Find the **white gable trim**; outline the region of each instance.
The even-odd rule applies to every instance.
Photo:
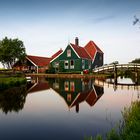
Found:
[[[74,51],[78,58],[81,58],[77,53],[74,48],[73,48],[71,44],[69,44],[73,51]],[[65,50],[66,50],[66,49],[65,48]]]
[[[94,56],[94,57],[92,61],[92,65],[94,63],[97,53],[97,49]]]
[[[92,58],[86,49],[84,48],[87,53],[91,59],[92,61]]]
[[[71,103],[70,107],[71,109],[74,103],[78,98],[80,95],[80,93],[78,93],[78,94],[72,103]]]
[[[50,64],[52,62],[57,58],[64,52],[62,50],[62,52],[50,61]]]
[[[28,58],[28,56],[26,57],[34,66],[38,67],[33,61]]]
[[[93,44],[93,41],[92,44],[96,50],[97,52],[105,54],[102,51],[95,43]],[[101,50],[99,51],[97,48],[98,47]],[[95,44],[95,45],[94,45]],[[95,45],[96,45],[96,46]],[[97,46],[97,47],[96,46]]]

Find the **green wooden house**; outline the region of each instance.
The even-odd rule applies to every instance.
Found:
[[[59,55],[52,60],[51,61],[50,63],[53,68],[54,68],[56,73],[59,72],[80,72],[84,70],[91,70],[96,67],[102,66],[103,64],[103,53],[96,44],[92,41],[91,41],[84,47],[79,46],[79,41],[77,37],[75,40],[75,44],[71,44],[73,43],[68,44],[65,50]]]
[[[93,81],[92,80],[82,79],[66,79],[62,78],[64,79],[48,79],[49,86],[64,99],[65,102],[69,109],[75,107],[77,113],[78,111],[79,113],[80,105],[82,102],[86,102],[89,106],[94,106],[94,105],[102,95],[103,95],[104,91],[103,87],[95,85],[93,85]]]

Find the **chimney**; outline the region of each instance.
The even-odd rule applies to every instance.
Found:
[[[77,36],[75,39],[75,45],[79,46],[79,40]]]

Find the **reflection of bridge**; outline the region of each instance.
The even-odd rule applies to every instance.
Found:
[[[122,70],[126,69],[129,70],[127,69],[134,71],[138,70],[139,69],[140,71],[140,64],[132,63],[128,63],[130,64],[114,64],[104,65],[100,67],[95,68],[95,69],[92,71],[96,73],[97,72],[104,72],[109,71],[107,72],[114,71],[116,70],[114,69],[118,69]]]
[[[130,90],[128,89],[140,91],[140,85],[130,84],[119,84],[115,85],[114,83],[111,83],[103,81],[96,79],[95,78],[94,85],[102,86],[103,88],[104,86],[108,87],[112,87],[115,89],[113,90],[121,89],[125,89]]]

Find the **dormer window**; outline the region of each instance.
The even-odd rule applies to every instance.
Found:
[[[71,57],[71,50],[69,48],[67,51],[67,57]]]

